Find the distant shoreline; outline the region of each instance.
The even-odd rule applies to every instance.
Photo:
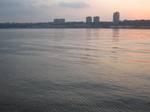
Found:
[[[93,23],[77,22],[66,22],[61,24],[57,24],[52,22],[48,23],[0,23],[0,29],[99,29],[103,28],[112,29],[150,29],[150,21],[123,21],[117,24],[112,23],[114,22],[103,22]]]
[[[13,27],[15,28],[0,28],[0,30],[7,29],[150,29],[150,26],[149,28],[145,28],[141,27],[142,28],[136,27],[130,27],[126,28],[128,27],[124,28],[123,27],[121,28],[122,27],[118,28],[43,28],[45,27],[37,28],[17,28]]]

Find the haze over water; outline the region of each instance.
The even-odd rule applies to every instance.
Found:
[[[150,30],[132,29],[9,29],[7,30],[0,30],[0,111],[3,112],[74,112],[150,112]]]

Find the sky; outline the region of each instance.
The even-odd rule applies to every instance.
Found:
[[[121,14],[121,18],[122,20],[127,19],[150,19],[150,10],[149,3],[150,5],[150,0],[0,0],[0,22],[44,22],[51,21],[55,18],[66,18],[67,21],[84,21],[86,16],[100,16],[101,20],[104,21],[111,21],[112,19],[112,13],[118,10]]]

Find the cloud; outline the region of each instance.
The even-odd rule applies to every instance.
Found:
[[[63,2],[65,1],[59,3],[57,4],[61,7],[70,8],[75,8],[76,9],[81,8],[85,8],[90,7],[88,6],[90,5],[85,2]]]

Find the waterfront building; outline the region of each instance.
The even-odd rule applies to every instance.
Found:
[[[53,22],[57,24],[61,24],[65,23],[65,19],[54,19],[54,21]]]
[[[92,23],[92,18],[93,17],[90,16],[86,17],[86,23]]]
[[[115,24],[119,24],[120,20],[120,13],[118,12],[114,12],[113,15],[113,23]]]
[[[99,23],[100,21],[100,17],[99,16],[95,16],[94,18],[93,16],[93,22],[95,23]]]

